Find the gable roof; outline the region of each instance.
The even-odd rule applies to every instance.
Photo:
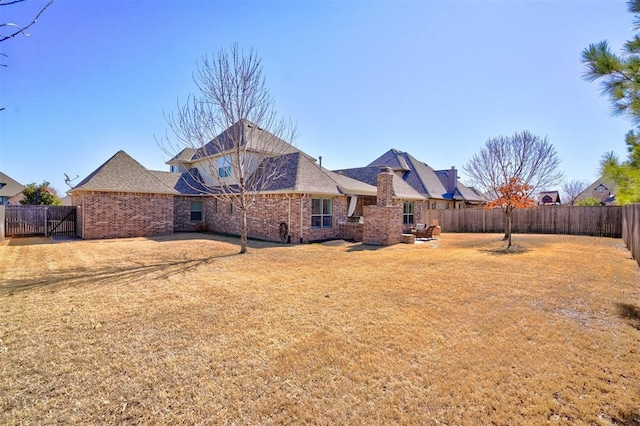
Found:
[[[586,188],[576,197],[575,202],[594,197],[600,199],[602,203],[609,204],[615,204],[615,198],[616,186],[614,182],[605,176],[602,176],[599,178]],[[601,185],[608,190],[610,194],[601,194],[595,190]]]
[[[295,152],[300,152],[297,148],[246,119],[243,119],[238,121],[218,135],[205,145],[190,152],[188,147],[166,163],[174,162],[178,160],[185,162],[192,162],[200,159],[223,154],[234,148],[234,141],[239,140],[239,143],[243,150],[258,152],[272,152],[278,154],[285,154]],[[187,158],[191,152],[190,158]]]
[[[169,185],[168,179],[162,178],[148,170],[125,152],[121,150],[100,166],[68,192],[72,193],[81,190],[112,192],[130,192],[160,194],[177,194],[178,192]]]
[[[0,171],[0,196],[5,197],[12,197],[20,193],[24,190],[24,186],[5,174]]]
[[[538,200],[537,198],[538,204],[539,204],[547,202],[556,203],[560,204],[560,195],[558,191],[541,191],[538,195]]]

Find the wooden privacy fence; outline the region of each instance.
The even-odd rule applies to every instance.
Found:
[[[623,224],[622,231],[622,237],[627,247],[630,251],[633,257],[640,265],[640,204],[634,204],[632,205],[627,205],[622,207]]]
[[[42,235],[46,236],[57,235],[76,235],[76,207],[68,206],[10,205],[5,208],[5,237],[30,236],[35,236]]]
[[[514,209],[512,216],[512,233],[519,233],[563,234],[611,237],[618,238],[622,236],[622,206],[540,206],[526,209]],[[479,209],[452,209],[448,210],[425,210],[422,215],[422,220],[426,223],[430,223],[436,219],[444,232],[476,232],[480,233],[499,232],[504,232],[504,212],[500,209],[487,210]]]

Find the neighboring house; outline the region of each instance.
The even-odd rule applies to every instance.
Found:
[[[579,194],[576,198],[574,204],[582,200],[589,198],[598,198],[603,205],[615,205],[615,185],[612,181],[602,175],[600,178],[595,181]]]
[[[457,182],[455,169],[438,172],[412,158],[418,165],[401,173],[381,162],[363,168],[356,178],[346,171],[334,172],[319,165],[314,158],[248,122],[242,120],[226,131],[241,132],[246,151],[260,159],[256,161],[257,167],[276,160],[282,173],[260,191],[247,215],[248,237],[259,239],[300,243],[333,239],[347,239],[378,244],[391,244],[399,242],[400,234],[420,219],[421,208],[445,208],[445,202],[453,208],[482,201],[472,190]],[[201,149],[186,149],[168,161],[171,172],[149,170],[121,150],[69,191],[73,199],[72,204],[81,207],[78,214],[84,239],[169,235],[174,232],[193,231],[210,231],[237,235],[240,231],[240,213],[231,200],[224,197],[217,176],[232,177],[232,151],[215,147],[225,146],[226,130]],[[281,155],[267,157],[257,155],[260,146],[254,138],[267,138]],[[416,190],[408,176],[413,171],[418,181],[427,176],[429,180],[428,190]]]
[[[22,193],[25,187],[5,174],[0,171],[0,205],[18,204],[22,198]]]
[[[560,205],[561,201],[560,196],[558,191],[542,191],[538,194],[537,203],[539,205]]]

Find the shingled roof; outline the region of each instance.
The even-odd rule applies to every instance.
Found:
[[[297,148],[278,137],[263,129],[248,120],[242,120],[238,121],[218,135],[212,140],[201,148],[192,151],[188,147],[166,163],[179,161],[184,162],[192,162],[200,159],[222,154],[233,149],[236,141],[240,140],[239,144],[243,150],[261,152],[272,152],[278,154],[284,154],[296,152],[300,152]]]
[[[72,192],[83,190],[107,192],[129,192],[159,194],[178,194],[178,191],[169,185],[167,180],[159,177],[155,174],[148,170],[125,152],[120,150],[88,176],[68,192]]]
[[[216,193],[220,192],[204,185],[198,169],[194,168],[187,172],[179,173],[160,171],[149,171],[154,175],[161,180],[167,185],[182,195],[200,195]]]
[[[396,149],[391,149],[369,164],[367,167],[358,169],[349,169],[338,171],[359,180],[365,178],[364,182],[371,181],[372,171],[363,171],[363,169],[373,169],[379,171],[381,167],[389,167],[405,182],[412,188],[423,196],[432,199],[461,199],[479,202],[483,201],[483,196],[472,188],[467,187],[460,182],[456,180],[456,190],[452,193],[448,191],[444,183],[448,178],[448,173],[452,172],[449,170],[436,171],[425,163],[418,160],[414,157],[407,153]]]
[[[377,177],[383,168],[376,166],[370,166],[372,167],[367,167],[339,170],[334,171],[342,177],[348,177],[368,184],[374,186],[377,184]],[[422,200],[426,198],[413,188],[398,175],[394,173],[392,183],[393,196],[407,200]]]
[[[268,163],[276,162],[281,171],[280,177],[272,182],[265,188],[265,192],[298,193],[325,195],[338,195],[342,194],[353,195],[368,195],[375,196],[377,192],[376,187],[368,184],[336,173],[321,167],[306,155],[299,152],[263,160]]]

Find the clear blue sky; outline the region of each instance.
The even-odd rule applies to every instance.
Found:
[[[167,156],[157,145],[155,136],[161,136],[167,128],[163,115],[195,89],[191,77],[198,57],[235,43],[258,50],[278,112],[298,123],[297,147],[313,156],[323,156],[323,165],[332,169],[364,166],[391,148],[407,151],[436,169],[461,168],[489,137],[526,130],[549,138],[559,152],[568,179],[596,180],[600,155],[611,150],[626,158],[624,135],[632,126],[626,118],[611,116],[609,100],[600,96],[599,85],[582,80],[581,51],[591,43],[607,39],[617,51],[631,35],[632,16],[622,0],[578,1],[268,1],[246,2],[202,1],[143,1],[57,0],[30,30],[31,37],[20,37],[1,43],[0,75],[0,135],[0,170],[22,183],[49,181],[62,193],[67,190],[62,173],[83,178],[122,148],[149,169],[166,170]],[[21,5],[0,7],[0,21],[27,22],[45,0],[29,0]]]

